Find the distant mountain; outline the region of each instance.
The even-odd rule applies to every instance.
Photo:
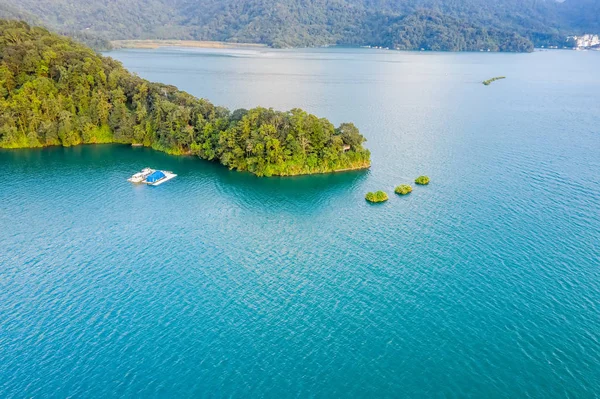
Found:
[[[490,49],[494,51],[531,51],[534,45],[561,45],[569,34],[600,33],[600,6],[598,0],[568,0],[561,2],[549,0],[269,0],[110,0],[99,2],[85,0],[0,0],[0,17],[24,19],[35,24],[40,22],[57,31],[111,39],[186,39],[262,43],[277,47],[314,46],[338,44],[379,46],[402,49],[421,49],[458,51],[467,50]]]

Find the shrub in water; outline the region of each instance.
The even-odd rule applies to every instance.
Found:
[[[488,85],[489,85],[493,82],[501,79],[505,79],[505,77],[503,76],[498,76],[500,77],[496,77],[483,81],[482,83],[487,86]]]
[[[395,188],[395,193],[402,195],[405,195],[411,192],[412,192],[412,188],[410,185],[402,184],[404,185],[400,185]]]
[[[416,180],[415,178],[415,183],[421,185],[425,185],[429,184],[430,178],[426,176],[419,176]]]
[[[383,202],[388,200],[388,197],[386,193],[382,191],[379,191],[375,192],[371,192],[367,193],[365,197],[367,201],[375,203],[379,202]]]

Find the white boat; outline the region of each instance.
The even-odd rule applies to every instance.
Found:
[[[143,183],[145,183],[152,186],[157,186],[167,181],[172,179],[177,176],[177,175],[169,171],[165,171],[157,170],[153,172],[153,173],[146,177]]]
[[[172,179],[177,176],[177,175],[170,171],[158,170],[153,169],[149,168],[144,168],[142,171],[135,174],[128,179],[129,182],[136,183],[142,183],[153,186],[157,186],[167,181]]]
[[[150,168],[144,168],[142,171],[135,174],[130,178],[128,180],[129,182],[136,183],[141,183],[150,175],[155,172],[155,170]]]

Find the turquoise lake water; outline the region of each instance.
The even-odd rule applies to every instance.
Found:
[[[173,157],[151,150],[109,145],[0,152],[0,397],[270,397],[396,397],[593,398],[600,394],[600,52],[549,51],[530,54],[412,53],[343,49],[278,51],[270,50],[119,50],[109,54],[142,77],[170,84],[229,108],[271,106],[280,109],[300,107],[338,123],[352,120],[367,138],[373,166],[367,171],[308,177],[262,179],[193,158]],[[173,170],[179,177],[159,187],[134,186],[125,179],[145,166]],[[420,173],[430,175],[432,183],[402,198],[392,193],[395,185],[412,182]],[[366,191],[386,189],[391,200],[375,207],[364,202]],[[479,82],[500,74],[508,78],[486,87]]]

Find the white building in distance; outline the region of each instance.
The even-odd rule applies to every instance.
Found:
[[[581,36],[572,36],[568,37],[567,42],[575,48],[585,48],[600,47],[600,37],[597,35],[590,34],[586,34]]]

